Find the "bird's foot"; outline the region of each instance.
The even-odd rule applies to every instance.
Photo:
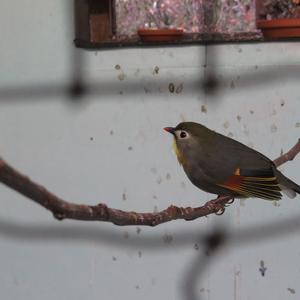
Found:
[[[219,198],[213,200],[211,200],[206,203],[206,205],[208,208],[210,210],[214,212],[215,212],[216,215],[222,215],[225,211],[225,209],[224,204],[222,204],[218,202]]]
[[[225,205],[225,207],[227,207],[231,205],[233,202],[234,204],[235,199],[233,197],[232,199],[228,201]]]
[[[215,202],[215,200],[212,200],[208,201],[205,205],[209,210],[213,212],[217,215],[222,215],[225,211],[225,210],[224,206]]]
[[[224,214],[225,210],[225,206],[222,206],[220,203],[217,208],[219,209],[214,213],[219,216]]]
[[[226,206],[227,207],[234,202],[234,198],[233,198],[229,196],[225,196],[219,195],[218,198],[215,199],[208,202],[207,205],[211,210],[215,211],[216,216],[217,215],[221,215],[224,214],[225,210]]]

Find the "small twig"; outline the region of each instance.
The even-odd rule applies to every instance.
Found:
[[[196,208],[171,206],[164,210],[156,213],[141,213],[124,211],[107,207],[105,204],[91,205],[76,204],[65,201],[50,192],[40,185],[34,182],[27,177],[11,167],[4,160],[0,158],[0,182],[27,197],[52,212],[55,218],[59,220],[68,219],[91,221],[101,221],[110,222],[119,225],[139,225],[154,226],[177,219],[192,220],[215,213],[220,215],[224,212],[226,204],[230,202],[232,198],[228,196],[222,196],[209,201],[202,206]],[[293,148],[285,154],[274,160],[274,165],[279,166],[292,159],[300,152],[300,139]]]
[[[287,162],[288,161],[292,161],[300,151],[300,138],[297,143],[296,143],[294,147],[293,147],[287,152],[279,157],[273,161],[274,163],[277,167]]]

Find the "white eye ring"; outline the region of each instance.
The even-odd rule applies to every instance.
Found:
[[[186,131],[182,130],[180,130],[176,132],[177,138],[180,139],[185,139],[189,137],[189,135]]]

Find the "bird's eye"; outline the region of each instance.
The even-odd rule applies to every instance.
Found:
[[[180,134],[180,138],[186,138],[187,137],[187,133],[185,131],[181,131]]]

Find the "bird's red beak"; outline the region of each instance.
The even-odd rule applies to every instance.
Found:
[[[175,128],[171,127],[165,127],[164,130],[172,134],[174,134],[175,130]]]

